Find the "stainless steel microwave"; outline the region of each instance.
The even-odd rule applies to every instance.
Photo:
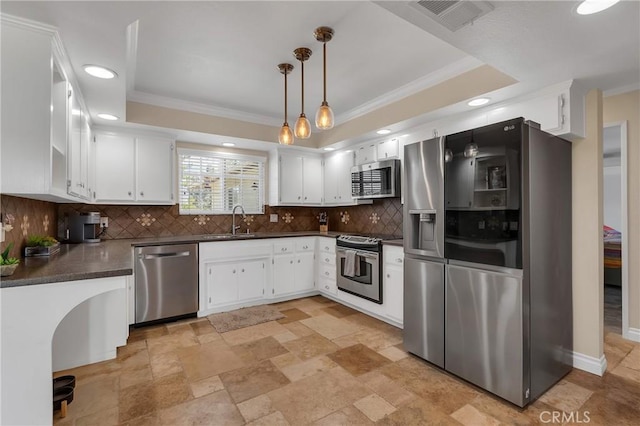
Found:
[[[351,179],[352,197],[355,199],[364,199],[394,197],[400,197],[400,160],[396,159],[391,159],[378,162],[364,164],[352,167],[351,172]]]

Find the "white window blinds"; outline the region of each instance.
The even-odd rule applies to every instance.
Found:
[[[241,204],[244,208],[246,213],[260,214],[264,213],[264,158],[214,152],[179,149],[179,206],[180,214],[231,214],[234,205]]]

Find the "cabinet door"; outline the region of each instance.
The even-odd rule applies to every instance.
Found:
[[[306,252],[296,254],[295,270],[296,290],[299,291],[309,290],[314,288],[314,252]]]
[[[238,273],[239,265],[235,263],[211,263],[207,265],[207,278],[208,308],[213,306],[222,305],[238,301]]]
[[[296,288],[295,285],[295,257],[294,253],[289,255],[282,255],[274,256],[273,261],[273,295],[280,295],[294,292]]]
[[[135,188],[134,183],[134,138],[121,135],[110,135],[102,134],[96,136],[94,145],[96,152],[95,176],[96,182],[95,188],[96,196],[96,201],[133,201]]]
[[[324,200],[325,204],[338,204],[338,190],[340,175],[339,177],[340,163],[342,155],[338,154],[325,158],[324,167]]]
[[[89,175],[90,165],[90,156],[92,132],[90,127],[89,114],[82,112],[82,118],[81,141],[80,173],[83,191],[83,198],[89,199],[91,196],[91,188]]]
[[[173,178],[174,156],[174,146],[173,141],[167,139],[149,138],[137,138],[136,143],[136,199],[142,202],[173,203]]]
[[[363,145],[356,150],[355,159],[356,164],[359,165],[376,161],[375,155],[376,155],[376,145]]]
[[[354,155],[350,152],[346,152],[341,155],[337,170],[336,170],[338,185],[337,194],[338,192],[338,201],[341,203],[349,203],[353,202],[351,180],[351,169],[354,164]]]
[[[321,158],[311,157],[307,157],[303,159],[303,202],[310,204],[320,204],[322,201],[323,190],[322,181],[322,162]]]
[[[390,265],[385,264],[384,267],[385,271],[384,276],[384,304],[386,305],[387,315],[390,318],[401,323],[403,322],[403,291],[403,270],[402,266]]]
[[[255,260],[253,261],[247,261],[238,265],[239,269],[238,276],[238,300],[240,301],[263,298],[264,294],[265,280],[265,260]]]
[[[302,198],[303,188],[302,176],[303,162],[302,157],[290,156],[280,156],[279,167],[280,203],[287,203],[298,204],[303,202]]]
[[[379,161],[390,158],[399,158],[399,145],[397,139],[390,139],[392,140],[385,141],[378,144],[377,149],[377,160]]]
[[[67,192],[72,195],[80,197],[84,195],[84,191],[82,177],[82,142],[81,138],[82,128],[82,113],[77,95],[73,87],[69,92],[69,112],[68,116],[69,122],[68,126],[69,132],[68,145],[67,185]]]

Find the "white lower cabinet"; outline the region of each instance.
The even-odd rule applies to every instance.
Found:
[[[383,250],[383,303],[386,308],[386,313],[387,317],[401,324],[403,321],[403,294],[404,290],[403,279],[403,269],[404,255],[402,247],[384,245]]]
[[[266,281],[266,259],[260,260],[251,260],[231,262],[209,262],[205,264],[206,274],[207,302],[207,308],[214,308],[218,306],[241,303],[263,298]]]
[[[273,279],[272,296],[276,297],[279,296],[309,291],[315,289],[314,270],[315,244],[315,238],[306,238],[284,239],[274,242],[273,269]]]
[[[317,266],[316,264],[318,289],[322,293],[335,296],[337,292],[336,275],[336,257],[335,250],[336,242],[335,238],[318,237],[317,260]]]

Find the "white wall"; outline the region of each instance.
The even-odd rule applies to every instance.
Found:
[[[603,168],[603,192],[604,214],[604,224],[613,228],[619,231],[622,229],[621,210],[621,166],[611,166]]]

